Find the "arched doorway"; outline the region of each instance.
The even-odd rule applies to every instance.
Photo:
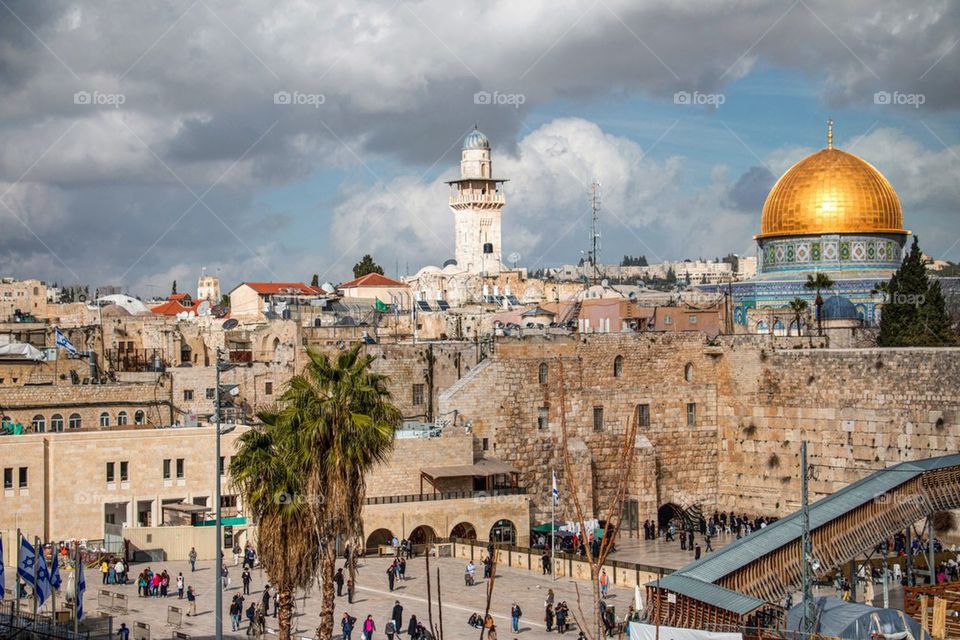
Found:
[[[517,540],[516,527],[510,520],[503,519],[496,522],[490,530],[489,542],[508,544],[515,545]]]
[[[435,530],[431,527],[427,525],[420,525],[411,531],[409,538],[409,540],[412,544],[416,545],[431,544],[437,537]]]
[[[380,545],[391,544],[394,536],[390,530],[383,528],[374,530],[367,539],[366,546],[367,550],[375,550]]]
[[[676,520],[678,525],[683,521],[683,511],[680,507],[673,503],[666,503],[658,508],[658,524],[662,527],[668,527],[671,520]]]
[[[461,522],[454,526],[449,535],[454,538],[458,538],[470,540],[477,540],[477,535],[476,528],[470,522]]]

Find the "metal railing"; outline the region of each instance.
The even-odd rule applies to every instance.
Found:
[[[22,598],[17,613],[14,600],[0,601],[0,638],[11,638],[16,637],[42,640],[113,640],[113,625],[111,616],[99,616],[87,615],[78,625],[77,633],[73,632],[72,622],[58,622],[48,614],[32,615],[32,601]],[[93,594],[88,593],[87,598]]]
[[[387,496],[367,497],[365,505],[393,504],[459,499],[472,499],[493,497],[526,495],[526,489],[519,487],[508,487],[482,491],[460,491]]]

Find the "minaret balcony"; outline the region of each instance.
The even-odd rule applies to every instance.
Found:
[[[505,205],[505,195],[501,192],[489,192],[487,193],[458,193],[450,196],[449,202],[450,206],[456,208],[474,206],[501,206]]]

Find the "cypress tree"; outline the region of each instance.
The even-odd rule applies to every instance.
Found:
[[[939,281],[930,282],[918,243],[918,239],[914,237],[909,253],[884,289],[887,299],[883,306],[877,345],[882,347],[939,346],[953,346],[958,342],[946,309],[945,301]]]

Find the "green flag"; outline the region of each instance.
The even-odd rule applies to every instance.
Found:
[[[386,312],[390,310],[390,305],[383,302],[377,297],[375,305],[376,310],[382,312]]]

